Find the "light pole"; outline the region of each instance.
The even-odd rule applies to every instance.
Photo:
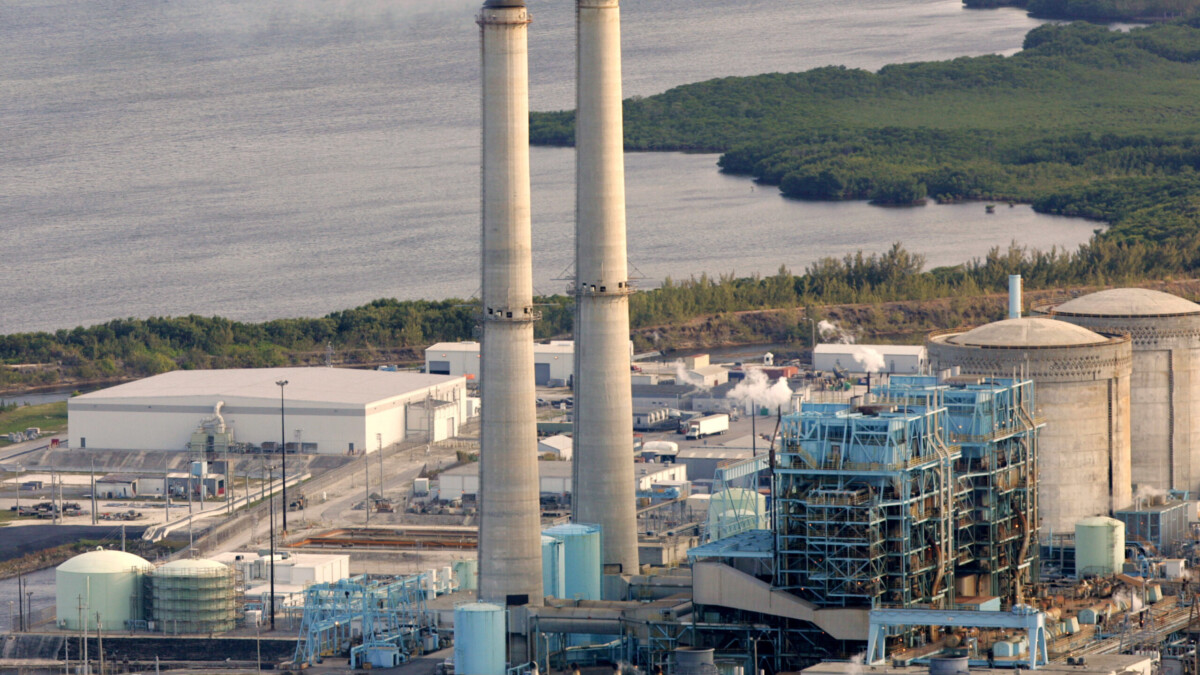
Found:
[[[817,344],[816,322],[813,318],[807,317],[801,317],[801,320],[809,322],[811,325],[811,347],[814,351]]]
[[[286,457],[285,407],[284,394],[285,388],[288,383],[287,379],[275,382],[280,388],[281,441],[280,448],[282,460],[282,530],[286,535],[287,529],[287,513],[288,509],[287,490]],[[274,629],[274,623],[272,622],[272,629]],[[272,620],[274,614],[272,610]]]
[[[382,449],[382,434],[377,432],[376,436],[377,440],[380,478],[380,497],[384,498],[384,475]]]
[[[275,516],[273,486],[273,467],[268,476],[269,498],[270,565],[269,574],[270,579],[269,600],[270,624],[272,633],[275,629]]]

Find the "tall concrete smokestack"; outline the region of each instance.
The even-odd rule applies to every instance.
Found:
[[[577,91],[576,124],[577,172],[576,232],[575,417],[573,496],[574,521],[602,525],[604,564],[620,564],[624,573],[637,573],[638,559],[632,444],[632,408],[629,343],[629,286],[627,270],[619,0],[577,0]]]
[[[481,519],[479,541],[479,600],[506,606],[516,596],[527,596],[529,603],[540,605],[543,601],[533,342],[534,319],[532,284],[527,27],[530,22],[524,0],[486,0],[476,22],[481,28],[483,70],[482,87],[482,326]]]

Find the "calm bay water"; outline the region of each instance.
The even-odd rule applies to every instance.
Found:
[[[188,0],[7,0],[0,7],[0,309],[0,333],[87,325],[116,317],[196,313],[244,319],[317,315],[382,297],[433,298],[471,295],[478,287],[478,47],[473,15],[479,0]],[[783,263],[797,271],[820,256],[883,250],[898,240],[936,264],[955,264],[1015,239],[1035,247],[1074,246],[1087,239],[1096,224],[1035,214],[1023,206],[988,216],[979,204],[902,209],[785,201],[775,191],[717,173],[714,156],[666,153],[627,156],[630,257],[649,287],[668,275],[772,273]],[[829,64],[876,68],[886,63],[1016,51],[1035,22],[1016,9],[969,13],[955,0],[770,0],[626,0],[624,4],[625,93],[642,96],[710,77],[799,70]],[[534,148],[535,283],[540,292],[560,291],[572,255],[573,150]],[[531,1],[531,74],[535,109],[569,108],[573,99],[573,3]]]

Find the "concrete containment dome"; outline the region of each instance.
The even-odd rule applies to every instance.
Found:
[[[936,371],[958,367],[963,375],[1024,376],[1034,381],[1036,405],[1047,423],[1039,438],[1039,496],[1042,538],[1056,532],[1072,532],[1076,522],[1085,517],[1110,514],[1113,510],[1127,506],[1132,501],[1131,480],[1130,389],[1132,352],[1128,336],[1103,334],[1083,327],[1047,318],[1023,318],[1000,321],[967,331],[931,335],[927,343],[930,364]]]
[[[1147,289],[1123,288],[1103,291],[1073,299],[1060,304],[1038,307],[1033,311],[1077,326],[1109,334],[1129,334],[1132,343],[1131,438],[1137,450],[1131,462],[1132,484],[1160,489],[1200,490],[1200,305],[1170,294]]]
[[[1049,313],[1061,315],[1110,317],[1155,317],[1200,314],[1200,305],[1174,295],[1150,289],[1132,288],[1122,288],[1102,291],[1077,298],[1051,307]]]
[[[1083,328],[1069,324],[1063,324],[1041,318],[1026,318],[1000,320],[951,337],[949,341],[954,344],[983,347],[1006,348],[1073,346],[1099,344],[1108,341],[1105,337]]]
[[[128,622],[142,619],[142,576],[153,567],[148,561],[136,555],[119,551],[97,550],[81,554],[61,564],[56,570],[56,614],[60,626],[70,630],[80,630],[80,616],[85,615],[89,629],[95,630],[98,616],[105,629],[124,630]]]

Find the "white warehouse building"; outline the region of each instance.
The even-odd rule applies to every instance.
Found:
[[[833,371],[837,369],[852,373],[859,373],[920,374],[927,371],[929,361],[926,347],[922,345],[878,345],[856,344],[829,344],[818,344],[813,353],[813,369],[820,371]]]
[[[286,443],[301,443],[305,453],[344,454],[371,452],[410,437],[423,439],[432,425],[434,442],[456,436],[470,409],[465,378],[415,373],[300,367],[280,368],[174,371],[72,398],[68,403],[68,426],[70,447],[121,450],[186,450],[199,436],[212,445],[214,436],[231,436],[230,443],[279,444],[281,431],[281,381],[288,381],[282,392]]]
[[[465,377],[470,380],[478,381],[480,374],[480,343],[476,341],[436,343],[425,350],[425,373]],[[534,343],[535,383],[539,386],[565,386],[570,382],[574,371],[574,344],[572,340],[553,340],[547,343]],[[630,341],[630,355],[633,356],[633,345]]]

